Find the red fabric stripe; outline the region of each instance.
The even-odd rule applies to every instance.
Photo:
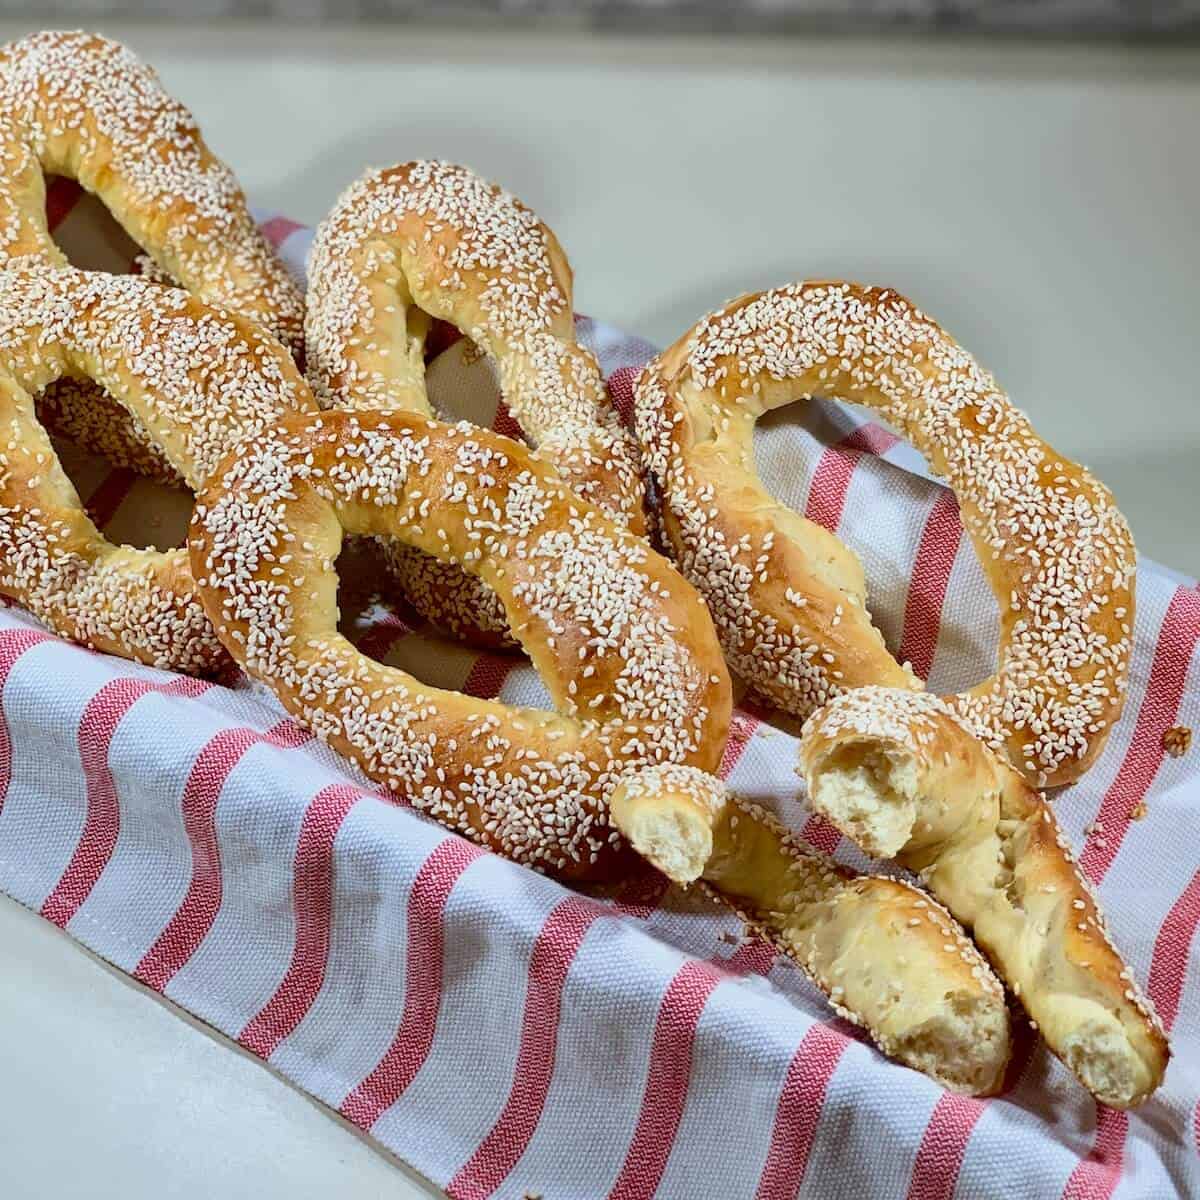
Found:
[[[456,1200],[485,1200],[502,1184],[525,1151],[541,1117],[554,1071],[562,993],[571,965],[590,926],[605,910],[578,897],[570,897],[555,907],[543,923],[531,955],[520,1046],[514,1071],[514,1082],[502,1114],[479,1147],[446,1188]]]
[[[760,719],[737,709],[732,716],[728,737],[717,773],[722,780],[728,779],[760,724]]]
[[[756,1191],[756,1200],[793,1200],[802,1182],[824,1104],[828,1084],[850,1040],[829,1026],[817,1023],[812,1026],[801,1041],[789,1065],[777,1106],[767,1158]]]
[[[328,961],[333,900],[333,853],[336,836],[347,815],[363,794],[352,785],[341,784],[328,786],[315,796],[305,811],[295,853],[293,896],[295,935],[291,963],[273,996],[243,1030],[237,1039],[242,1046],[265,1059],[293,1032],[310,1010],[323,984]]]
[[[151,691],[167,695],[195,696],[206,690],[209,684],[183,677],[161,684],[126,676],[112,680],[98,691],[85,708],[78,731],[78,747],[86,783],[87,808],[83,831],[66,870],[42,906],[41,915],[62,928],[66,926],[90,893],[111,858],[118,836],[120,824],[119,802],[108,759],[112,739],[121,721],[137,700]]]
[[[401,617],[393,611],[388,611],[375,619],[358,640],[357,647],[361,653],[378,661],[382,660],[399,640],[413,631],[413,627]]]
[[[459,329],[451,323],[438,319],[434,319],[425,341],[424,356],[427,362],[431,361],[461,339],[463,335]]]
[[[986,1105],[982,1100],[946,1092],[940,1097],[927,1124],[914,1164],[907,1200],[951,1200],[955,1190],[963,1157],[972,1132]]]
[[[483,653],[476,659],[463,685],[462,691],[472,697],[491,700],[498,696],[506,680],[517,663],[513,657]]]
[[[1189,961],[1190,949],[1200,918],[1200,872],[1198,870],[1172,907],[1161,926],[1155,942],[1148,984],[1148,992],[1163,1023],[1169,1031],[1177,1015]]]
[[[879,455],[884,453],[899,441],[894,434],[873,423],[867,423],[823,451],[811,480],[805,514],[808,519],[831,531],[836,531],[841,519],[853,474],[864,453]]]
[[[524,442],[524,434],[520,426],[510,412],[505,402],[502,398],[498,403],[492,426],[494,431],[515,441]]]
[[[848,434],[840,443],[844,447],[875,456],[882,456],[899,442],[898,436],[877,423],[869,421]]]
[[[295,232],[306,227],[281,215],[265,221],[260,227],[263,234],[273,247],[277,249]]]
[[[667,988],[660,1007],[653,1036],[646,1084],[637,1125],[622,1170],[610,1194],[610,1200],[648,1200],[656,1192],[675,1140],[687,1095],[696,1029],[708,998],[722,977],[712,964],[690,960],[681,967]]]
[[[1093,1147],[1086,1158],[1081,1160],[1068,1180],[1061,1200],[1109,1200],[1119,1182],[1123,1164],[1124,1146],[1129,1120],[1127,1112],[1098,1105],[1096,1133]]]
[[[853,472],[861,458],[861,452],[844,449],[840,445],[827,447],[819,459],[811,481],[804,515],[810,520],[830,531],[836,531],[840,522]]]
[[[927,680],[932,666],[939,636],[942,611],[950,576],[961,541],[963,532],[957,502],[952,491],[943,487],[926,519],[913,565],[907,597],[899,660],[911,663],[914,671],[922,680]]]
[[[50,640],[49,635],[38,630],[9,628],[0,632],[0,701],[12,667],[25,652],[41,642]],[[0,812],[2,812],[11,780],[12,754],[12,745],[6,717],[0,702]]]
[[[611,399],[615,408],[624,424],[632,429],[633,421],[635,389],[636,381],[642,370],[638,367],[622,367],[612,373],[607,382]]]
[[[728,959],[713,962],[731,975],[741,975],[754,974],[765,976],[769,973],[777,957],[777,952],[774,946],[760,936],[753,936],[742,942]]]
[[[303,745],[312,736],[289,720],[281,721],[265,733],[247,728],[225,729],[215,735],[201,750],[186,781],[181,800],[181,811],[192,854],[192,877],[182,903],[133,972],[140,981],[160,992],[190,959],[212,927],[220,907],[223,892],[216,818],[219,797],[232,771],[251,747],[259,743],[285,748]]]
[[[1139,709],[1134,732],[1116,776],[1100,804],[1095,832],[1089,835],[1080,858],[1081,867],[1093,884],[1101,882],[1114,860],[1130,822],[1129,813],[1145,797],[1164,758],[1162,735],[1176,723],[1190,662],[1200,635],[1200,593],[1192,587],[1179,586],[1167,609],[1153,657],[1145,696]]]
[[[132,471],[124,468],[115,468],[105,477],[88,498],[85,507],[90,518],[98,528],[103,529],[112,519],[129,493],[137,476]]]
[[[812,814],[807,820],[800,833],[801,838],[815,848],[827,854],[833,854],[841,842],[841,835],[839,830],[820,814]]]
[[[485,852],[460,838],[451,837],[442,842],[425,861],[413,883],[407,907],[407,941],[404,1012],[395,1037],[379,1063],[342,1102],[339,1112],[359,1127],[367,1130],[405,1091],[430,1053],[441,997],[444,948],[443,914],[453,887],[467,867]]]
[[[46,199],[45,206],[47,226],[52,234],[69,214],[83,195],[83,189],[75,180],[64,176],[52,176],[46,182]]]

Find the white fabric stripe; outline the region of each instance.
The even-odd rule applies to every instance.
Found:
[[[962,1161],[955,1196],[960,1200],[991,1194],[1002,1180],[1006,1197],[1058,1197],[1077,1164],[1079,1152],[1091,1144],[1086,1136],[1074,1138],[1070,1145],[1046,1136],[1044,1120],[1013,1101],[1020,1095],[1028,1100],[1044,1093],[1049,1082],[1043,1072],[1053,1069],[1053,1082],[1071,1116],[1086,1121],[1093,1106],[1086,1097],[1074,1095],[1079,1089],[1067,1077],[1065,1072],[1042,1051],[1026,1075],[1026,1081],[1014,1096],[991,1100],[976,1123]],[[1027,1145],[1037,1140],[1041,1152],[1035,1160],[1012,1152],[1012,1146]]]
[[[402,1096],[381,1116],[372,1131],[385,1142],[413,1146],[412,1164],[420,1171],[442,1181],[452,1175],[488,1133],[509,1094],[520,1036],[531,947],[544,919],[562,893],[558,885],[529,874],[492,855],[473,862],[458,881],[445,907],[443,981],[436,1036],[423,1066]],[[430,1113],[454,1112],[454,1139],[430,1124]]]
[[[406,987],[407,907],[414,879],[431,852],[446,839],[445,830],[402,809],[381,803],[358,803],[346,817],[334,845],[334,885],[329,957],[323,988],[303,1021],[272,1057],[272,1064],[334,1107],[338,1107],[355,1086],[372,1071],[388,1049],[403,1014]]]
[[[73,921],[85,918],[94,926],[97,951],[124,970],[132,972],[174,913],[187,890],[192,874],[192,852],[184,827],[180,800],[195,758],[224,724],[211,715],[194,711],[187,700],[150,693],[139,700],[116,729],[108,757],[121,813],[119,835],[110,861]],[[172,756],[157,755],[163,728],[175,728]],[[99,930],[110,931],[107,939]]]
[[[292,884],[296,845],[304,813],[313,795],[339,778],[320,768],[314,760],[303,764],[305,752],[282,752],[259,743],[248,750],[225,781],[216,810],[216,828],[221,862],[222,902],[214,923],[189,961],[183,965],[164,990],[172,999],[235,1036],[271,997],[290,963],[294,939]],[[230,970],[231,955],[241,964],[236,972]]]
[[[662,1178],[659,1194],[681,1200],[694,1196],[700,1180],[708,1196],[752,1196],[770,1147],[779,1095],[797,1046],[811,1024],[790,1002],[759,977],[725,981],[712,992],[701,1015],[693,1047],[693,1065],[686,1103],[676,1141]]]
[[[112,663],[101,657],[88,655],[65,643],[49,642],[28,649],[13,665],[4,689],[3,702],[12,750],[11,779],[0,820],[0,871],[6,891],[30,907],[38,910],[61,877],[78,844],[86,819],[87,793],[79,756],[77,734],[80,720],[91,698],[112,676]],[[0,613],[0,625],[11,628],[31,628],[30,622],[14,622],[7,611]],[[46,685],[50,680],[57,684],[51,691]]]
[[[647,936],[640,922],[601,919],[590,928],[571,970],[563,991],[555,1070],[539,1125],[502,1195],[519,1197],[523,1188],[564,1200],[605,1197],[619,1176],[639,1116],[656,1022],[664,991],[684,961],[677,952]]]
[[[853,1041],[846,1049],[826,1089],[825,1103],[799,1195],[827,1200],[859,1200],[867,1196],[905,1197],[920,1139],[942,1089],[916,1072],[893,1067],[872,1048]]]

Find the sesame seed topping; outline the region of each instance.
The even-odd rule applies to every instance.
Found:
[[[1122,708],[1129,657],[1135,559],[1130,533],[1107,490],[1084,470],[1054,454],[979,364],[928,318],[897,293],[843,283],[803,283],[743,298],[701,321],[687,337],[648,365],[637,385],[635,420],[653,478],[673,519],[666,524],[682,569],[709,602],[731,668],[771,702],[803,719],[841,689],[871,683],[917,688],[921,682],[892,659],[867,612],[862,570],[857,558],[826,531],[783,510],[764,492],[751,467],[753,421],[768,410],[819,391],[869,405],[905,434],[954,488],[964,521],[1003,602],[1000,659],[996,675],[950,701],[986,742],[1006,754],[1029,781],[1041,787],[1075,778],[1095,756]],[[722,462],[721,494],[712,487],[708,463]]]

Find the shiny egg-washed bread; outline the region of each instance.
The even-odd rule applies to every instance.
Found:
[[[800,842],[760,807],[730,794],[719,780],[691,768],[666,766],[635,777],[618,788],[612,799],[612,820],[640,853],[680,885],[701,881],[779,949],[799,963],[843,1017],[865,1028],[885,1054],[929,1075],[953,1090],[981,1096],[999,1090],[1010,1053],[1009,1019],[1002,987],[982,957],[949,914],[922,892],[903,881],[853,872]]]
[[[521,863],[568,877],[607,875],[618,869],[623,843],[608,821],[607,798],[624,777],[666,762],[714,769],[719,762],[730,718],[731,686],[712,624],[700,598],[664,557],[570,490],[552,469],[517,442],[467,424],[449,425],[414,413],[334,411],[286,418],[230,455],[195,505],[190,538],[191,561],[204,605],[225,645],[247,672],[268,684],[289,711],[380,783],[444,824]],[[394,538],[480,577],[502,600],[509,625],[541,675],[556,711],[521,708],[438,689],[362,655],[337,632],[337,558],[344,533]]]
[[[613,407],[594,355],[575,341],[570,265],[554,233],[513,195],[462,166],[436,161],[417,161],[369,171],[346,190],[317,230],[309,261],[307,332],[309,378],[322,405],[341,408],[413,412],[434,417],[425,389],[424,344],[433,317],[451,323],[472,340],[495,364],[505,404],[540,457],[555,466],[574,491],[638,534],[644,532],[643,489],[637,450]],[[479,581],[395,542],[384,548],[408,598],[421,613],[457,635],[482,644],[509,642],[502,606]]]
[[[1109,939],[1102,916],[1046,801],[1000,758],[980,743],[943,701],[927,693],[867,687],[842,694],[808,720],[801,741],[801,762],[812,805],[872,856],[891,857],[914,873],[970,932],[1019,999],[1051,1049],[1101,1102],[1125,1108],[1143,1101],[1161,1082],[1169,1055],[1165,1034],[1149,1003]]]
[[[316,408],[310,393],[286,349],[252,321],[200,302],[181,290],[163,288],[135,277],[37,267],[0,273],[0,587],[58,633],[91,647],[161,667],[197,674],[220,672],[230,662],[200,605],[183,549],[162,552],[110,544],[88,517],[34,409],[34,396],[53,381],[66,377],[96,381],[135,416],[190,488],[200,488],[238,438],[270,429],[285,412]]]
[[[1107,489],[1083,469],[1048,446],[978,363],[932,320],[894,291],[835,281],[816,280],[743,297],[704,319],[647,367],[637,385],[636,424],[650,470],[661,492],[665,530],[682,569],[710,605],[730,667],[768,701],[802,720],[838,691],[866,684],[919,689],[922,682],[891,656],[870,617],[861,562],[834,535],[772,499],[755,471],[752,442],[755,421],[771,410],[816,393],[867,405],[905,435],[951,486],[1001,613],[999,659],[994,675],[947,701],[1035,787],[1057,786],[1078,778],[1098,755],[1123,707],[1131,648],[1135,555],[1130,532]]]
[[[45,31],[0,46],[0,264],[68,266],[47,225],[45,175],[68,176],[101,199],[125,231],[153,259],[155,279],[169,278],[200,299],[256,320],[298,355],[303,345],[303,292],[254,222],[233,172],[208,149],[190,112],[164,90],[155,72],[124,46],[94,33]],[[178,475],[148,432],[123,406],[94,388],[70,382],[54,387],[44,410],[77,442],[141,473],[178,482]]]

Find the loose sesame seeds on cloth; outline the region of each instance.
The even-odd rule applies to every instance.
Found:
[[[336,412],[293,419],[243,446],[197,503],[191,540],[193,569],[207,611],[242,666],[277,690],[280,699],[320,736],[354,758],[367,774],[444,823],[519,861],[568,875],[609,871],[616,838],[607,821],[606,797],[626,774],[660,763],[690,763],[711,771],[718,765],[728,722],[729,684],[710,622],[697,595],[649,546],[573,496],[550,470],[515,443],[467,424],[447,425],[412,414]],[[426,687],[410,676],[360,655],[336,630],[334,560],[342,531],[389,536],[477,573],[503,600],[515,633],[539,667],[560,715],[533,712]]]
[[[667,528],[686,574],[709,600],[732,668],[775,703],[802,718],[841,688],[867,683],[919,687],[919,681],[890,657],[866,610],[861,565],[824,530],[773,503],[755,478],[749,446],[755,420],[769,409],[821,392],[868,405],[908,437],[956,492],[963,520],[1001,607],[1001,649],[995,675],[950,700],[980,733],[1038,787],[1074,779],[1095,757],[1122,709],[1131,644],[1135,553],[1128,528],[1103,484],[1047,446],[984,370],[932,321],[895,292],[843,283],[800,283],[741,299],[705,319],[646,370],[638,384],[636,410],[641,441],[671,517]]]

